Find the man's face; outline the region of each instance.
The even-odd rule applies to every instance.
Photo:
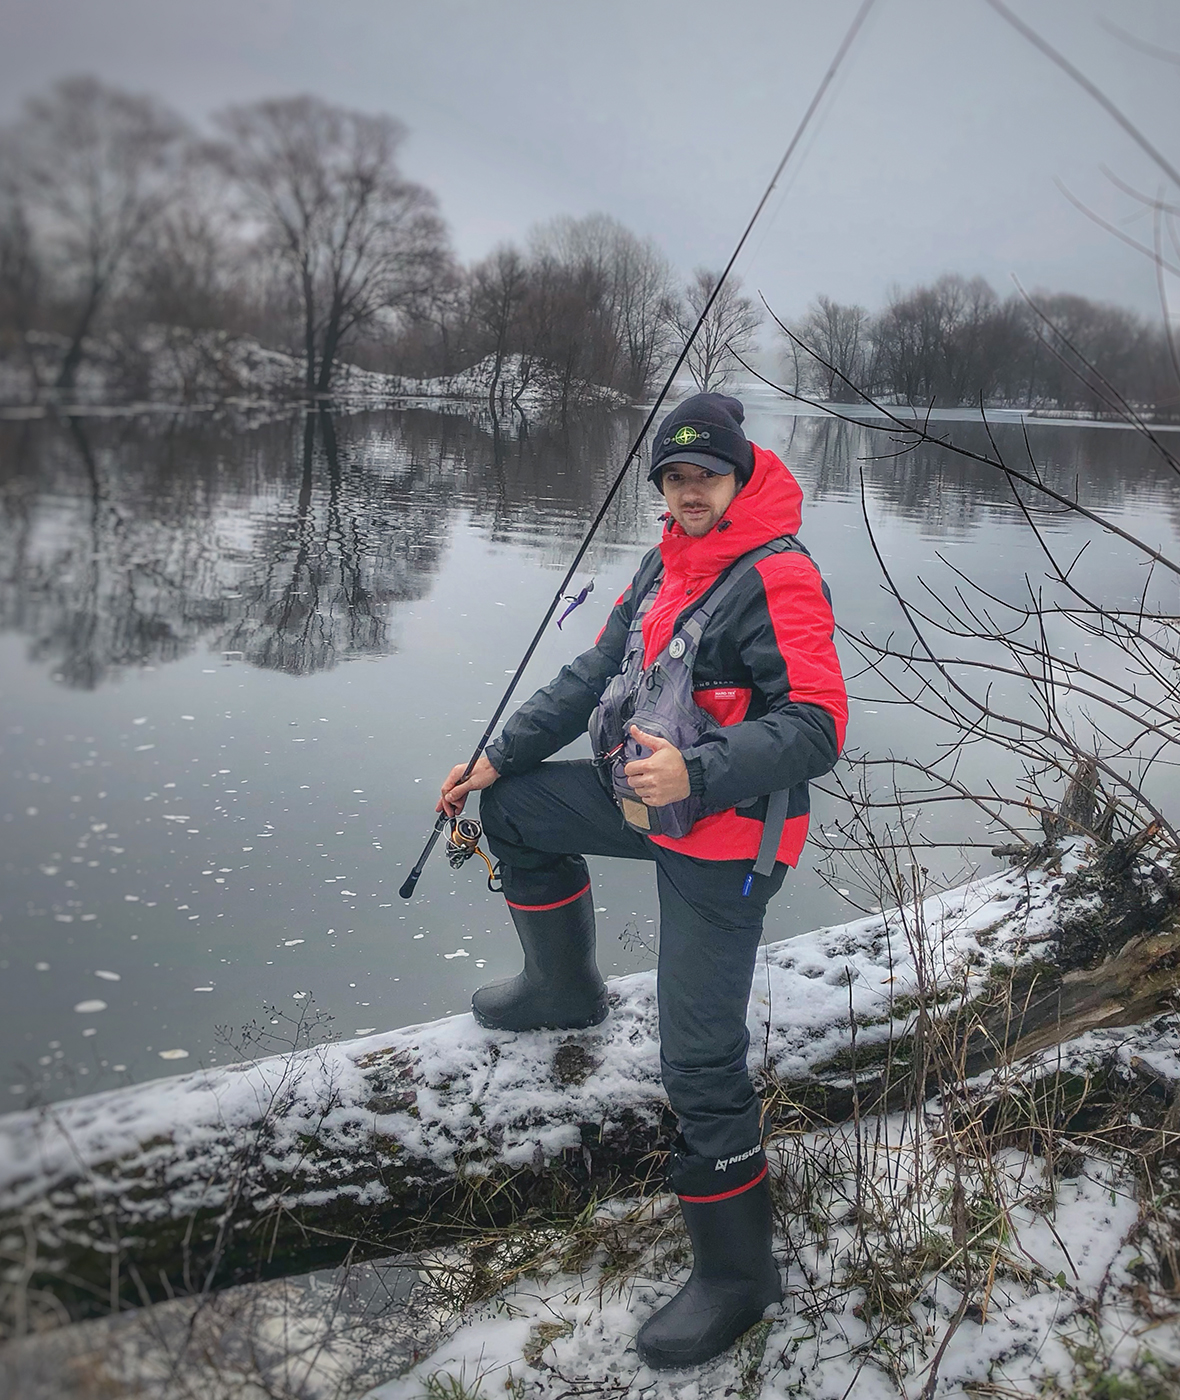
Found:
[[[670,463],[662,468],[662,489],[670,513],[689,536],[702,537],[720,520],[737,493],[735,474],[715,474],[700,466],[683,463]]]

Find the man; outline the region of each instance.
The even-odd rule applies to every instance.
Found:
[[[477,990],[472,1007],[480,1025],[516,1031],[594,1026],[607,1015],[606,989],[595,963],[593,902],[584,854],[654,860],[660,905],[658,996],[662,1079],[681,1126],[668,1171],[694,1248],[694,1270],[683,1290],[643,1325],[636,1340],[641,1358],[655,1368],[694,1364],[721,1353],[782,1296],[771,1251],[771,1211],[759,1105],[747,1071],[746,1010],[766,905],[800,855],[808,822],[807,782],[833,767],[843,742],[847,710],[826,589],[808,554],[792,539],[800,526],[802,491],[777,456],[748,442],[738,400],[711,392],[692,396],[666,417],[656,436],[649,475],[669,506],[665,533],[615,606],[594,648],[578,657],[513,715],[464,783],[460,764],[447,775],[438,809],[456,815],[471,791],[481,790],[481,815],[526,960],[521,975]],[[596,762],[544,762],[588,727],[596,740]]]

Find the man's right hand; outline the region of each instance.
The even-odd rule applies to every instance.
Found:
[[[485,789],[493,784],[500,775],[485,755],[481,755],[467,780],[461,781],[467,764],[460,764],[451,769],[441,788],[441,795],[435,811],[444,812],[450,817],[456,816],[463,811],[467,795],[471,792]]]

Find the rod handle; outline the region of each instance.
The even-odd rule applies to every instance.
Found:
[[[416,885],[422,872],[420,868],[416,867],[409,875],[400,887],[399,892],[400,897],[405,900],[412,898]]]
[[[407,900],[412,897],[416,886],[423,872],[426,863],[441,832],[448,820],[447,813],[441,812],[437,817],[432,831],[417,862],[399,889],[400,897]]]

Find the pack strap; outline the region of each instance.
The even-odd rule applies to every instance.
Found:
[[[636,606],[629,629],[625,650],[625,656],[629,656],[637,649],[642,653],[642,631],[643,621],[653,605],[660,588],[664,573],[662,565],[657,569],[650,582]]]
[[[737,560],[691,615],[676,628],[676,635],[683,635],[688,643],[682,658],[683,664],[691,670],[705,630],[716,610],[745,574],[764,559],[785,552],[810,553],[795,536],[784,536],[748,552]],[[789,809],[790,790],[784,789],[769,794],[767,812],[753,873],[764,876],[772,873]],[[655,599],[663,574],[662,568],[656,575],[640,603],[633,618],[631,632],[641,631],[642,621]]]
[[[716,610],[744,575],[765,558],[784,552],[810,553],[795,536],[784,536],[756,549],[738,559],[720,583],[678,630],[690,638],[685,660],[691,665],[705,629]],[[784,789],[769,794],[767,811],[753,872],[763,877],[772,873],[789,809],[790,790]]]
[[[808,552],[795,536],[784,536],[754,549],[739,557],[696,609],[676,630],[688,637],[688,648],[685,655],[685,664],[690,665],[699,647],[704,631],[721,602],[731,593],[743,576],[764,559],[776,554],[787,552]]]
[[[787,788],[770,793],[763,831],[753,870],[756,874],[764,876],[772,873],[784,827],[788,816],[790,792]]]

